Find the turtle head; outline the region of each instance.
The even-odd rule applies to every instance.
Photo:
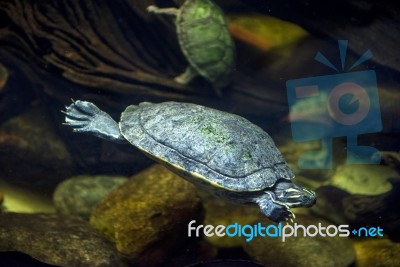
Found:
[[[263,194],[259,195],[254,201],[259,205],[262,212],[264,214],[271,220],[277,222],[282,221],[286,221],[290,219],[295,217],[293,213],[289,208],[298,207],[309,207],[315,204],[316,200],[315,193],[290,182],[286,181],[279,180],[276,185],[272,188],[263,191]]]
[[[301,187],[291,182],[285,181],[278,181],[273,190],[275,197],[276,201],[282,203],[291,208],[296,207],[310,207],[316,203],[316,196],[314,192]]]

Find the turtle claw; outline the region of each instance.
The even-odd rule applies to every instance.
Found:
[[[78,128],[80,129],[85,127],[88,126],[88,123],[84,121],[75,120],[71,120],[68,118],[66,118],[66,122],[63,124],[70,126],[71,128],[72,126],[74,130]]]
[[[294,215],[292,211],[287,207],[283,207],[285,208],[283,212],[282,210],[283,215],[282,213],[282,217],[283,217],[285,221],[289,221],[293,223]]]
[[[295,214],[289,209],[288,208],[289,215],[287,219],[290,220],[291,224],[292,222],[293,224],[296,217]]]
[[[293,225],[295,217],[294,213],[290,210],[287,210],[288,215],[283,215],[287,217],[284,218],[284,221],[287,223],[285,224],[289,224],[289,220]]]
[[[69,116],[70,114],[66,112],[67,115],[63,124],[68,126],[72,127],[73,132],[90,132],[91,122],[87,120],[83,120],[85,119],[82,117],[78,118]]]

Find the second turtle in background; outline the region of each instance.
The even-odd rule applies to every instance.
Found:
[[[191,81],[195,76],[199,75],[203,77],[213,84],[214,88],[217,90],[226,86],[230,83],[235,64],[235,47],[227,26],[222,10],[210,0],[186,0],[184,4],[179,8],[161,8],[151,5],[146,9],[150,12],[158,14],[166,14],[176,16],[176,22],[177,36],[182,51],[189,63],[189,65],[184,72],[176,77],[174,81],[185,84]]]

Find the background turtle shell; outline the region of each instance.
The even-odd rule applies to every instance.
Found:
[[[273,185],[278,178],[291,179],[294,175],[286,163],[269,135],[260,128],[247,120],[239,116],[198,105],[186,103],[170,102],[165,102],[158,104],[143,103],[138,106],[130,106],[122,113],[120,125],[121,133],[130,143],[139,148],[153,158],[172,167],[194,183],[211,185],[235,191],[256,191]]]
[[[182,51],[192,67],[196,69],[199,74],[214,84],[222,86],[226,85],[229,81],[235,62],[235,50],[233,41],[228,31],[227,25],[222,11],[219,7],[209,0],[187,0],[181,7],[176,20],[177,34]]]

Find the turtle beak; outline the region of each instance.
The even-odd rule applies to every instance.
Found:
[[[286,182],[281,182],[276,185],[275,192],[276,199],[284,203],[289,207],[293,208],[294,207],[309,207],[313,206],[316,202],[316,196],[314,192],[310,190],[301,187],[295,184]]]
[[[316,200],[317,200],[315,192],[312,191],[304,188],[301,188],[299,199],[300,199],[301,205],[303,207],[310,207],[316,204]]]

